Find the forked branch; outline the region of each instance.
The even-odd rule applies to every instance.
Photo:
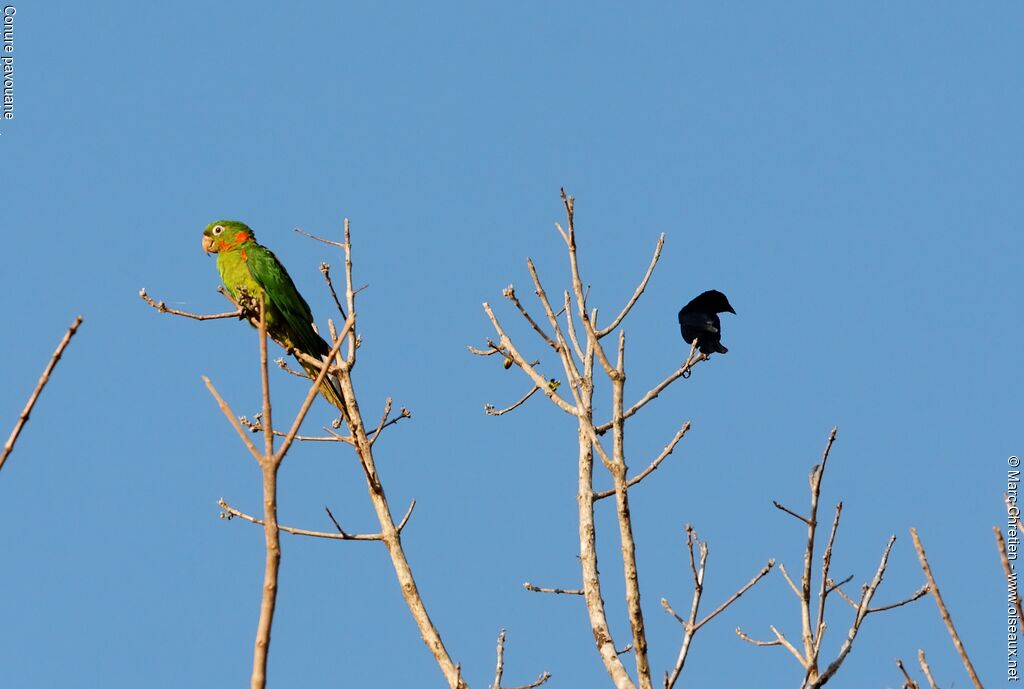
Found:
[[[802,650],[792,643],[774,626],[770,627],[776,639],[772,641],[759,641],[750,637],[737,628],[737,635],[756,646],[783,646],[797,659],[804,673],[802,688],[817,689],[827,683],[839,669],[850,652],[863,622],[869,615],[894,609],[919,599],[928,593],[928,585],[924,586],[908,597],[895,603],[871,608],[871,603],[887,569],[889,555],[895,541],[895,536],[891,537],[884,548],[880,562],[871,581],[863,586],[859,600],[855,600],[842,591],[841,586],[849,581],[852,576],[837,583],[830,578],[830,564],[843,506],[838,502],[822,559],[817,595],[818,605],[812,621],[812,573],[817,534],[819,498],[824,474],[837,431],[834,427],[829,435],[820,463],[812,468],[809,478],[810,508],[806,517],[773,500],[775,507],[800,521],[807,529],[804,553],[804,566],[799,585],[789,575],[781,563],[779,569],[798,600],[801,620]],[[822,670],[820,656],[823,638],[826,630],[825,613],[828,595],[837,592],[854,609],[854,618],[835,659]]]

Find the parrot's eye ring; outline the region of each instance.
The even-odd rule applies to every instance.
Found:
[[[218,225],[214,227],[212,231],[213,235],[218,235],[222,233],[224,229],[223,226]]]

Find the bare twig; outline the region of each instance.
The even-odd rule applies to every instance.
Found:
[[[544,390],[546,396],[560,408],[567,413],[576,416],[577,412],[576,408],[564,400],[549,386],[548,381],[533,368],[517,350],[508,337],[491,309],[490,305],[485,302],[483,307],[500,338],[500,343],[502,347],[507,349],[511,358],[533,381],[536,386]]]
[[[392,397],[387,397],[385,403],[383,412],[377,427],[369,437],[369,441],[372,445],[377,439],[381,431],[385,428],[392,406]]]
[[[809,662],[796,648],[792,643],[788,641],[784,635],[775,627],[770,625],[769,627],[781,645],[789,651],[803,667],[808,668]]]
[[[903,689],[921,689],[917,683],[909,674],[903,664],[902,659],[896,658],[896,665],[903,675],[905,679]]]
[[[738,626],[735,630],[736,634],[742,639],[753,645],[761,647],[781,646],[782,642],[778,639],[765,641],[754,639],[741,630]]]
[[[909,596],[897,602],[877,607],[869,608],[865,611],[865,615],[894,609],[915,601],[926,595],[929,591],[929,585],[925,584]]]
[[[504,645],[506,630],[502,629],[499,634],[497,643],[496,656],[496,663],[495,678],[490,689],[501,689],[501,682],[503,674],[504,664]]]
[[[598,337],[602,338],[613,331],[623,320],[628,314],[645,290],[657,263],[664,244],[665,235],[662,232],[657,243],[651,260],[645,274],[631,298],[623,309],[610,325],[596,332]]]
[[[694,590],[690,613],[688,619],[684,621],[672,608],[664,597],[661,602],[664,608],[683,625],[684,635],[672,672],[666,672],[662,689],[672,689],[679,677],[684,666],[693,638],[698,630],[726,609],[769,572],[774,565],[774,560],[770,560],[760,572],[713,611],[698,622],[697,617],[703,591],[703,583],[709,549],[706,543],[699,540],[693,528],[687,524],[687,543],[691,572],[694,583]],[[694,547],[697,546],[699,551],[699,565],[695,560]]]
[[[784,563],[780,563],[779,568],[780,573],[781,573],[798,600],[802,600],[800,589],[798,588],[786,569]]]
[[[202,380],[210,392],[217,402],[220,409],[229,422],[234,428],[254,458],[258,462],[262,461],[263,456],[250,439],[248,435],[243,428],[239,420],[225,400],[221,396],[209,378],[202,375]]]
[[[854,578],[852,574],[842,580],[837,582],[831,579],[827,579],[828,587],[826,592],[830,593],[835,590],[842,593],[840,587],[848,583]],[[855,603],[853,607],[856,607]]]
[[[647,404],[660,395],[667,387],[680,378],[684,377],[689,373],[693,366],[707,358],[705,354],[699,354],[695,359],[686,361],[682,366],[667,377],[650,390],[634,404],[623,413],[623,418],[628,419],[634,415]],[[612,421],[594,426],[599,435],[608,431],[612,426]]]
[[[0,470],[9,456],[41,393],[66,348],[77,331],[83,320],[82,316],[77,316],[62,338],[39,379],[25,406],[19,416],[0,454]]]
[[[773,505],[778,509],[796,518],[801,521],[805,524],[809,526],[811,525],[811,521],[803,516],[788,508],[778,502],[773,500]]]
[[[342,319],[346,319],[345,310],[342,306],[339,300],[330,276],[330,265],[323,261],[320,265],[320,269],[324,277],[331,296]]]
[[[572,589],[552,588],[538,587],[529,582],[524,582],[523,588],[529,591],[534,592],[555,594],[574,595],[584,596],[584,591],[581,589]]]
[[[880,563],[871,582],[863,587],[859,601],[855,601],[839,588],[851,580],[852,576],[836,583],[829,577],[832,554],[843,506],[841,502],[836,507],[831,529],[822,557],[821,568],[821,579],[818,585],[818,606],[813,625],[811,617],[811,586],[813,558],[817,533],[817,517],[822,481],[837,430],[833,428],[830,433],[820,463],[813,467],[809,475],[810,508],[807,518],[775,501],[773,506],[806,524],[807,534],[804,551],[804,566],[799,586],[789,575],[782,564],[779,568],[790,588],[798,598],[801,617],[802,652],[793,645],[775,627],[771,628],[776,637],[775,642],[758,642],[737,631],[741,638],[760,646],[780,645],[788,649],[804,669],[803,689],[819,689],[834,676],[850,652],[864,620],[870,614],[894,609],[919,599],[927,593],[927,586],[898,602],[873,608],[870,604],[884,576],[895,536],[891,537],[884,548]],[[854,619],[836,657],[824,670],[820,670],[819,657],[826,628],[825,611],[828,595],[835,591],[855,610]]]
[[[306,379],[311,379],[310,375],[304,372],[297,371],[289,367],[287,362],[284,358],[280,357],[274,360],[275,364],[282,370],[287,373],[294,376]]]
[[[535,386],[517,401],[510,406],[503,409],[496,409],[492,404],[485,404],[485,413],[492,416],[499,416],[511,412],[522,405],[540,389],[539,387]]]
[[[869,614],[893,607],[898,607],[898,605],[890,606],[876,610],[870,609],[870,603],[885,574],[889,555],[896,538],[891,535],[885,547],[878,567],[870,583],[863,587],[860,600],[857,606],[857,612],[845,639],[836,657],[825,670],[815,677],[813,672],[809,673],[808,686],[817,689],[829,681],[836,673],[849,653],[863,621]],[[915,594],[910,600],[915,600],[922,595]]]
[[[918,658],[920,666],[929,684],[929,689],[938,689],[925,656],[923,649],[919,649],[918,654]]]
[[[410,503],[405,514],[398,524],[396,528],[396,533],[401,534],[410,518],[416,505],[416,501],[414,498]]]
[[[535,689],[543,684],[551,678],[551,674],[545,670],[538,678],[538,679],[528,684],[508,689]]]
[[[774,565],[776,560],[770,559],[762,569],[748,582],[740,589],[713,611],[707,615],[696,624],[695,630],[699,629],[709,622],[723,611],[751,588],[762,578],[767,575]]]
[[[294,441],[322,442],[342,442],[343,438],[336,434],[329,436],[311,436],[295,435]],[[252,421],[244,416],[239,418],[241,425],[249,429],[251,433],[260,433],[264,432],[264,427],[262,423],[258,421]],[[273,431],[274,437],[286,437],[287,433],[275,430]]]
[[[856,602],[839,587],[852,580],[853,576],[852,574],[841,582],[833,582],[829,579],[829,591],[834,591],[839,594],[841,598],[847,602],[854,610],[858,610],[858,603]]]
[[[844,503],[840,502],[836,504],[834,520],[822,559],[822,570],[819,593],[819,602],[815,630],[815,650],[816,654],[820,651],[821,639],[825,630],[825,624],[824,620],[827,597],[830,592],[829,583],[829,573],[833,548]]]
[[[539,336],[553,349],[557,352],[560,348],[552,339],[534,320],[522,305],[515,294],[514,286],[510,284],[503,292],[503,296],[510,300],[516,307],[524,318]]]
[[[382,534],[352,534],[339,529],[337,533],[314,531],[277,524],[278,530],[295,535],[337,540],[381,541]],[[218,503],[219,507],[223,510],[222,517],[229,520],[237,517],[254,524],[265,526],[265,521],[245,513],[233,507],[222,498]]]
[[[687,420],[658,456],[639,474],[628,480],[626,484],[627,488],[631,487],[637,484],[658,468],[658,467],[673,451],[676,445],[689,430],[692,424]],[[605,491],[595,492],[594,499],[599,500],[612,496],[616,493],[613,488]]]
[[[993,527],[1002,566],[1008,583],[1016,581],[1016,575],[1010,563],[1006,543],[1002,531],[999,527]],[[1019,623],[1024,623],[1024,612],[1018,586],[1012,586],[1014,598],[1013,600]]]
[[[314,240],[339,248],[344,249],[348,249],[347,239],[345,243],[341,243],[316,236],[305,231],[300,228],[294,228],[294,231]]]
[[[916,529],[911,527],[910,531],[922,569],[926,577],[931,594],[936,603],[941,617],[946,626],[956,650],[976,689],[982,689],[982,685],[955,628],[948,610],[942,598]]]
[[[141,289],[138,294],[145,302],[158,311],[162,313],[166,313],[201,321],[231,318],[242,318],[245,314],[243,309],[239,308],[234,311],[212,314],[197,314],[183,311],[167,307],[164,301],[155,302],[148,294],[145,289]]]

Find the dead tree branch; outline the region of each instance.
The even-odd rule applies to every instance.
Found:
[[[769,627],[777,639],[765,642],[754,640],[737,628],[737,634],[746,641],[759,646],[783,646],[796,658],[804,672],[802,689],[819,689],[835,675],[850,652],[863,622],[870,614],[887,611],[907,604],[924,596],[929,589],[926,585],[907,598],[892,604],[876,607],[870,605],[886,571],[889,555],[895,541],[895,535],[888,540],[872,580],[862,587],[859,601],[848,596],[839,588],[850,580],[852,576],[837,583],[829,577],[831,560],[843,506],[841,502],[836,505],[834,518],[821,561],[820,578],[818,584],[816,612],[812,615],[812,585],[813,561],[817,536],[818,510],[822,481],[837,431],[834,427],[829,435],[820,463],[812,468],[809,478],[810,506],[807,518],[773,500],[774,507],[797,519],[808,528],[804,551],[804,565],[799,585],[792,579],[780,563],[779,570],[798,599],[801,623],[801,650],[773,626]],[[835,659],[822,670],[820,656],[822,640],[826,631],[825,612],[828,597],[834,590],[854,609],[854,618]]]
[[[903,675],[905,679],[903,686],[903,689],[920,689],[918,684],[909,674],[903,664],[902,659],[896,658],[896,665]]]
[[[164,301],[157,302],[148,295],[145,289],[141,289],[138,294],[144,301],[159,312],[188,318],[201,321],[231,318],[242,318],[245,314],[244,310],[240,307],[234,311],[212,314],[197,314],[183,311],[167,307]]]
[[[663,689],[672,689],[679,677],[683,668],[694,636],[698,630],[727,608],[768,573],[775,564],[774,560],[770,560],[751,580],[732,595],[716,609],[699,621],[697,617],[703,591],[703,583],[709,549],[707,543],[699,540],[696,531],[688,524],[686,532],[691,571],[694,584],[694,590],[689,617],[686,621],[674,612],[666,599],[662,599],[661,604],[684,627],[684,635],[673,670],[665,673]],[[695,564],[694,546],[697,546],[699,551],[699,564]]]
[[[0,469],[2,469],[31,413],[43,389],[48,382],[49,378],[62,356],[64,351],[77,331],[83,320],[82,316],[77,316],[62,338],[39,379],[25,406],[19,416],[0,454]]]
[[[574,589],[552,588],[538,587],[529,582],[524,582],[523,587],[525,590],[533,592],[554,594],[575,595],[583,596],[585,592],[581,589]]]
[[[927,662],[923,649],[919,649],[918,656],[919,664],[929,684],[929,689],[938,689],[935,681],[932,675],[930,667]]]
[[[938,608],[940,616],[945,624],[950,635],[954,646],[976,689],[983,689],[982,685],[956,630],[948,610],[943,600],[916,529],[911,527],[910,531],[922,570],[927,578],[928,586]]]

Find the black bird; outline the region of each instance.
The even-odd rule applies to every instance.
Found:
[[[678,318],[683,339],[691,346],[696,338],[698,342],[699,351],[706,355],[713,353],[725,353],[729,350],[721,344],[721,324],[718,314],[725,312],[736,313],[724,294],[716,290],[710,290],[702,293],[688,303],[679,311]]]

